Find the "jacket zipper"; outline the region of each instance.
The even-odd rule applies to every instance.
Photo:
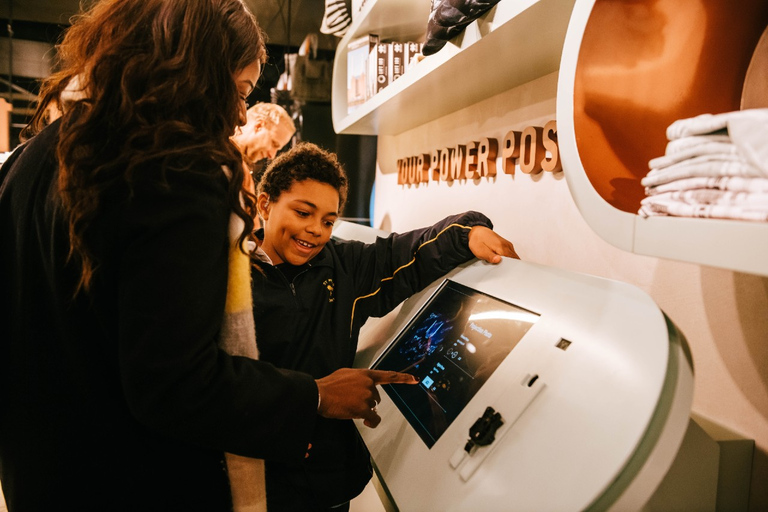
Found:
[[[296,291],[294,284],[294,282],[298,277],[307,272],[312,268],[312,264],[307,264],[307,268],[306,268],[294,276],[292,280],[289,283],[290,288],[294,297],[296,297],[297,296]]]
[[[302,275],[304,273],[310,270],[313,267],[309,264],[308,267],[303,270],[293,277],[293,279],[289,281],[283,273],[278,269],[274,266],[271,266],[271,271],[276,272],[280,277],[283,281],[287,283],[289,287],[294,298],[298,296],[296,290],[294,283],[295,279]]]

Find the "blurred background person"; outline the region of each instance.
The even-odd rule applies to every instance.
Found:
[[[261,174],[266,166],[264,160],[274,158],[280,150],[290,142],[297,130],[291,117],[283,107],[272,103],[260,102],[249,108],[247,112],[247,121],[245,125],[237,128],[232,140],[242,152],[247,171],[244,184],[245,189],[255,194],[255,183],[258,183]]]

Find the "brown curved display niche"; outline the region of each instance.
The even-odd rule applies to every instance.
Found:
[[[629,213],[636,213],[645,194],[640,181],[648,172],[648,161],[664,153],[666,143],[665,130],[673,121],[705,113],[720,113],[739,109],[746,73],[758,42],[768,23],[768,4],[765,0],[721,1],[697,0],[654,0],[650,1],[596,0],[585,28],[577,62],[574,84],[573,115],[575,138],[583,168],[596,192],[613,207]]]

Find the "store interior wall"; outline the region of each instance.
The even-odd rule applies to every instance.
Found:
[[[402,231],[430,224],[450,214],[472,209],[481,211],[491,217],[497,232],[512,241],[523,260],[630,283],[647,292],[684,334],[692,351],[695,375],[695,393],[692,412],[756,443],[752,472],[750,511],[768,511],[768,395],[768,278],[711,267],[633,254],[610,245],[593,232],[581,216],[570,193],[563,173],[522,174],[518,168],[514,175],[503,174],[500,164],[497,176],[473,181],[433,182],[417,185],[397,185],[397,159],[488,137],[502,140],[508,130],[521,130],[529,125],[541,126],[555,118],[557,72],[397,135],[379,136],[373,226],[385,230]]]

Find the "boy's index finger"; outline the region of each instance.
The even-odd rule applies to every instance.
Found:
[[[369,375],[376,385],[385,384],[417,384],[418,380],[416,377],[410,374],[393,371],[375,370],[369,370]]]

